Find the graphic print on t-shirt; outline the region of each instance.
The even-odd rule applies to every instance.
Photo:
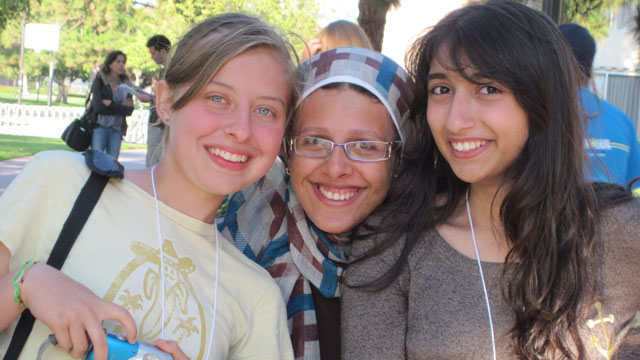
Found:
[[[138,324],[138,338],[147,341],[153,341],[161,337],[162,307],[161,268],[160,254],[159,250],[141,242],[132,242],[130,248],[134,257],[118,275],[110,286],[104,299],[123,306],[130,312]],[[205,349],[206,323],[203,309],[197,297],[190,277],[196,270],[195,262],[190,257],[180,257],[177,253],[173,244],[169,239],[163,242],[164,262],[165,292],[164,304],[165,308],[164,323],[165,337],[174,340],[184,349],[199,349],[197,358],[202,358]],[[111,330],[117,333],[124,333],[119,327]]]

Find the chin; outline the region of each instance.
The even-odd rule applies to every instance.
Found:
[[[345,233],[350,231],[354,229],[358,224],[353,222],[345,223],[344,220],[339,221],[321,222],[323,221],[317,222],[312,220],[315,225],[321,230],[326,233],[336,234]]]

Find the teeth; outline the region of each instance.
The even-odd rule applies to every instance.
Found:
[[[480,140],[482,141],[466,142],[453,142],[451,143],[453,148],[457,151],[466,152],[473,150],[485,145],[488,142],[485,140]]]
[[[226,160],[232,162],[246,162],[249,156],[245,155],[233,154],[223,150],[219,149],[218,148],[214,149],[209,148],[208,150],[209,152]]]
[[[356,193],[357,192],[347,193],[348,194],[342,193],[334,193],[325,189],[321,186],[319,186],[319,189],[322,194],[326,197],[332,200],[339,200],[341,201],[348,200],[353,197]]]

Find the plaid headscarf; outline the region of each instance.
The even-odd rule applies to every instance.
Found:
[[[326,298],[340,297],[340,285],[343,281],[342,272],[346,265],[348,248],[337,244],[333,234],[327,234],[317,228],[305,215],[304,210],[294,192],[282,160],[278,159],[266,176],[251,186],[231,196],[225,217],[219,225],[220,232],[227,238],[231,239],[243,253],[266,269],[279,285],[287,306],[288,323],[296,359],[320,359],[317,324],[314,304],[311,292],[312,285]],[[407,115],[410,96],[406,72],[392,60],[382,54],[369,50],[357,48],[338,48],[317,54],[304,64],[306,77],[302,99],[320,87],[332,83],[352,83],[367,89],[381,101],[389,112],[400,137],[404,139],[402,127]]]

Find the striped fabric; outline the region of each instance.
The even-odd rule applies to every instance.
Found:
[[[327,84],[345,82],[361,86],[376,96],[388,110],[403,142],[405,133],[404,124],[407,117],[411,98],[411,92],[407,82],[408,75],[405,70],[394,61],[381,53],[366,49],[350,47],[343,47],[321,52],[310,59],[310,68],[306,62],[307,70],[303,71],[305,78],[302,94],[302,99],[304,99],[317,89]]]
[[[347,261],[348,247],[337,245],[333,235],[322,232],[307,218],[285,171],[285,166],[281,159],[277,159],[274,165],[266,176],[248,188],[232,195],[229,201],[226,215],[219,225],[219,229],[225,238],[232,240],[243,253],[266,269],[279,285],[287,305],[288,323],[296,359],[320,359],[316,315],[310,287],[315,286],[324,297],[331,298],[340,297],[340,285],[343,281],[342,273]],[[361,86],[377,96],[387,108],[403,140],[402,125],[407,116],[410,92],[406,82],[407,76],[403,69],[390,59],[374,51],[356,48],[339,48],[321,53],[310,59],[310,65],[306,63],[303,99],[317,89],[327,84],[345,82]]]

